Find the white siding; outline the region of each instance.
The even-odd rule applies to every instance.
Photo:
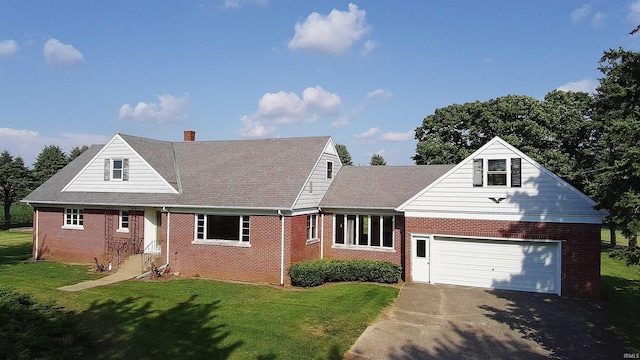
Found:
[[[324,196],[329,186],[339,171],[341,167],[340,161],[336,153],[324,152],[320,157],[320,158],[304,186],[293,207],[294,209],[317,208],[320,202]],[[326,169],[328,160],[329,161],[333,162],[333,175],[331,179],[327,179]]]
[[[63,190],[71,192],[113,192],[136,193],[176,193],[177,191],[172,187],[145,161],[117,134],[81,171]],[[129,181],[104,181],[104,160],[112,158],[129,158]]]
[[[603,215],[601,212],[593,209],[594,202],[562,180],[552,175],[538,164],[521,153],[515,151],[500,141],[492,141],[485,147],[468,158],[401,207],[408,217],[437,217],[467,219],[507,220],[600,223]],[[521,158],[522,187],[500,186],[487,186],[486,176],[482,187],[473,187],[473,159],[508,159],[517,157]],[[505,199],[497,203],[488,198]],[[507,171],[509,184],[510,172],[508,167]]]

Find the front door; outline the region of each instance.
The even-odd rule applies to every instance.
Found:
[[[426,236],[412,236],[412,282],[419,282],[430,283],[430,264],[429,243],[430,237]]]

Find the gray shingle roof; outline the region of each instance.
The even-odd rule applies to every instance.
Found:
[[[324,208],[361,208],[394,209],[416,194],[455,166],[456,165],[423,165],[419,166],[343,166],[319,205]]]
[[[34,203],[83,204],[114,206],[174,206],[219,208],[290,209],[331,137],[319,137],[224,141],[170,142],[125,135],[119,135],[170,183],[178,188],[180,182],[182,191],[178,194],[113,193],[95,192],[63,192],[59,191],[100,151],[101,146],[94,146],[26,197],[23,201]]]

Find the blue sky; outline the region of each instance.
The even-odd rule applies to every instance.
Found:
[[[597,63],[605,50],[618,47],[639,51],[640,37],[627,34],[640,22],[640,1],[608,0],[580,1],[352,1],[235,0],[219,1],[62,1],[0,0],[0,148],[21,156],[30,166],[44,145],[57,144],[66,152],[80,144],[105,143],[115,132],[181,142],[184,129],[194,129],[198,140],[211,140],[328,135],[347,146],[355,163],[366,165],[374,152],[382,155],[389,165],[409,165],[415,152],[414,129],[436,109],[451,104],[486,100],[510,94],[526,95],[541,99],[552,89],[593,91],[600,76]]]

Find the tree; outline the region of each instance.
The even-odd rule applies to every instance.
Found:
[[[28,194],[30,190],[30,177],[29,171],[25,166],[21,157],[13,158],[6,149],[0,155],[0,201],[2,201],[5,217],[4,229],[8,229],[11,221],[11,214],[10,209],[12,204]]]
[[[70,162],[72,161],[87,150],[90,148],[85,144],[86,145],[84,145],[80,147],[77,146],[71,149],[71,150],[68,157],[68,161]]]
[[[637,236],[640,231],[640,53],[619,49],[606,51],[600,61],[599,69],[604,75],[597,89],[595,111],[593,115],[594,127],[596,171],[589,183],[588,187],[599,208],[610,210],[612,221],[620,225],[623,232],[629,239],[629,247],[633,249],[637,246]]]
[[[588,162],[588,151],[590,144],[590,116],[594,102],[588,93],[552,91],[541,101],[527,96],[509,95],[486,101],[452,105],[436,110],[434,114],[427,116],[415,131],[415,136],[418,142],[413,160],[418,164],[457,164],[494,137],[499,136],[571,183],[582,190],[586,172],[582,165]]]
[[[341,144],[336,144],[336,149],[339,157],[342,163],[342,165],[346,165],[351,166],[353,165],[351,156],[345,145]]]
[[[68,158],[60,148],[56,145],[48,145],[43,148],[34,162],[32,174],[34,182],[34,188],[42,184],[61,169],[68,163]]]
[[[370,161],[370,165],[373,166],[382,166],[386,165],[386,162],[382,156],[378,154],[373,154]]]

